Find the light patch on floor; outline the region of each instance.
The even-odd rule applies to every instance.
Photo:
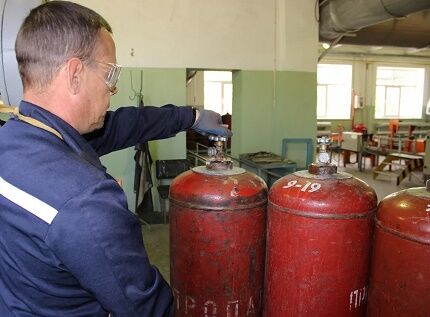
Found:
[[[165,279],[165,280],[169,282],[170,278],[169,274],[170,270],[169,247],[169,224],[157,224],[148,226],[146,225],[142,226],[142,230],[144,241],[145,247],[147,251],[150,262],[158,268]]]

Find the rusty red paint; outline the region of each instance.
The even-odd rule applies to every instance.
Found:
[[[377,202],[376,194],[367,184],[347,174],[313,175],[304,171],[285,176],[273,185],[269,193],[268,214],[266,267],[264,305],[264,316],[269,317],[314,317],[335,316],[333,317],[365,316],[368,280],[371,239],[373,227],[373,217]]]
[[[261,294],[263,287],[265,244],[265,211],[267,199],[267,188],[261,178],[249,173],[234,175],[209,175],[188,171],[175,179],[171,185],[170,198],[170,233],[171,283],[175,297],[175,316],[232,316],[261,316]]]
[[[379,205],[377,213],[377,224],[376,228],[371,270],[368,312],[368,316],[372,317],[381,316],[430,316],[430,200],[430,194],[425,188],[421,187],[401,191],[386,197]]]

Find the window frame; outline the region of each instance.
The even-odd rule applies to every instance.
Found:
[[[375,120],[405,119],[410,119],[414,120],[423,118],[423,113],[425,98],[426,70],[425,66],[420,66],[411,64],[375,63],[374,66],[373,87],[374,95],[373,93],[374,111],[373,116]],[[422,95],[419,107],[420,111],[419,116],[410,116],[412,115],[405,116],[401,115],[402,88],[407,88],[416,87],[418,86],[404,85],[397,85],[393,84],[385,85],[378,85],[378,68],[382,67],[394,69],[413,69],[422,70],[423,76],[423,80],[421,86]],[[383,115],[381,117],[378,112],[377,101],[377,87],[385,87],[385,97],[387,87],[394,88],[399,88],[398,105],[398,110],[396,115],[386,115],[387,102],[384,103]],[[386,100],[386,97],[383,99]]]

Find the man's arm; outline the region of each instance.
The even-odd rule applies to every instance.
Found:
[[[212,134],[222,136],[231,137],[232,133],[227,127],[222,124],[221,116],[216,112],[209,110],[196,110],[188,106],[180,107],[172,105],[166,105],[162,107],[154,107],[148,106],[140,108],[134,107],[127,107],[121,108],[114,112],[107,112],[104,126],[100,129],[88,134],[84,136],[100,156],[105,154],[151,140],[163,139],[174,136],[179,132],[183,131],[190,128],[201,134]]]
[[[95,296],[98,302],[115,317],[155,317],[168,316],[172,313],[173,305],[173,298],[170,288],[157,269],[150,265],[143,243],[140,225],[136,217],[126,209],[126,197],[117,184],[112,180],[105,180],[97,184],[85,189],[81,194],[68,201],[55,218],[47,235],[45,241],[68,270],[79,282],[81,286]]]
[[[104,127],[84,136],[100,156],[105,154],[151,140],[163,139],[175,136],[176,134],[189,128],[194,124],[194,115],[193,110],[190,106],[180,107],[172,105],[166,105],[162,107],[145,106],[140,108],[136,107],[126,107],[120,108],[114,112],[107,112]]]

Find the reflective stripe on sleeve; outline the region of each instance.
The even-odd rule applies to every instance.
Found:
[[[44,202],[37,198],[25,192],[9,183],[0,177],[0,195],[4,196],[7,199],[31,213],[42,220],[49,224],[51,224],[56,215],[57,215],[58,211]]]

